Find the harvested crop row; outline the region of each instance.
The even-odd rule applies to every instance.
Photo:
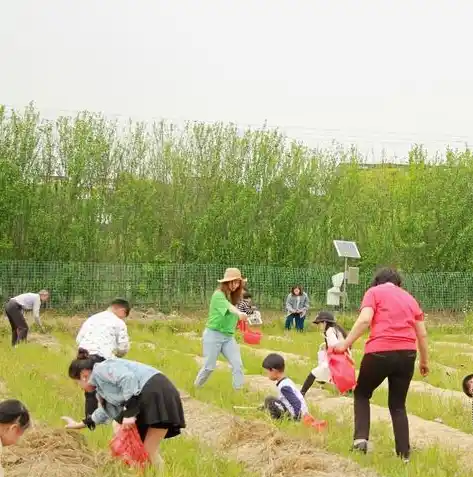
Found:
[[[194,399],[185,399],[184,404],[188,428],[187,433],[212,447],[219,452],[244,464],[248,470],[262,477],[338,477],[342,475],[346,477],[376,477],[376,472],[361,468],[347,459],[328,453],[316,448],[305,440],[284,434],[273,425],[263,421],[248,421]]]

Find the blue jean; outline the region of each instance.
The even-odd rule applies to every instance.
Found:
[[[289,315],[288,315],[286,319],[285,325],[285,329],[290,330],[292,327],[295,320],[295,327],[297,331],[303,331],[304,327],[305,316],[303,316],[297,313],[293,313]]]
[[[218,356],[222,353],[229,363],[232,369],[233,381],[233,388],[240,389],[243,385],[244,381],[243,366],[239,346],[234,337],[226,335],[217,331],[206,328],[203,334],[203,352],[205,361],[203,366],[200,370],[194,382],[195,386],[202,386],[208,379],[216,367]]]

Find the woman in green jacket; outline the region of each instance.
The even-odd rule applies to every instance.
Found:
[[[218,356],[222,353],[232,367],[233,381],[233,388],[239,389],[244,385],[243,366],[239,346],[235,339],[235,331],[239,319],[247,319],[247,315],[236,308],[241,299],[245,282],[239,269],[229,267],[225,272],[224,278],[219,280],[220,286],[213,294],[210,302],[208,320],[203,336],[203,352],[205,361],[195,380],[195,385],[199,387],[206,382],[216,367]]]

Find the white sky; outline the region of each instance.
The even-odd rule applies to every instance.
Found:
[[[470,28],[473,17],[473,1],[462,0],[152,0],[0,0],[0,103],[21,108],[33,99],[46,116],[85,109],[143,119],[162,118],[214,121],[219,120],[259,126],[266,120],[311,145],[325,145],[333,138],[345,144],[357,143],[363,151],[385,149],[402,157],[412,142],[424,142],[432,152],[448,143],[460,148],[466,141],[473,144],[473,69]]]

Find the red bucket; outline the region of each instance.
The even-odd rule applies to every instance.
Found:
[[[243,338],[245,342],[246,343],[252,345],[256,345],[260,344],[262,338],[262,334],[259,332],[249,331],[245,331],[243,334]]]
[[[239,320],[237,324],[238,329],[242,332],[244,332],[248,331],[248,324],[246,320]]]

